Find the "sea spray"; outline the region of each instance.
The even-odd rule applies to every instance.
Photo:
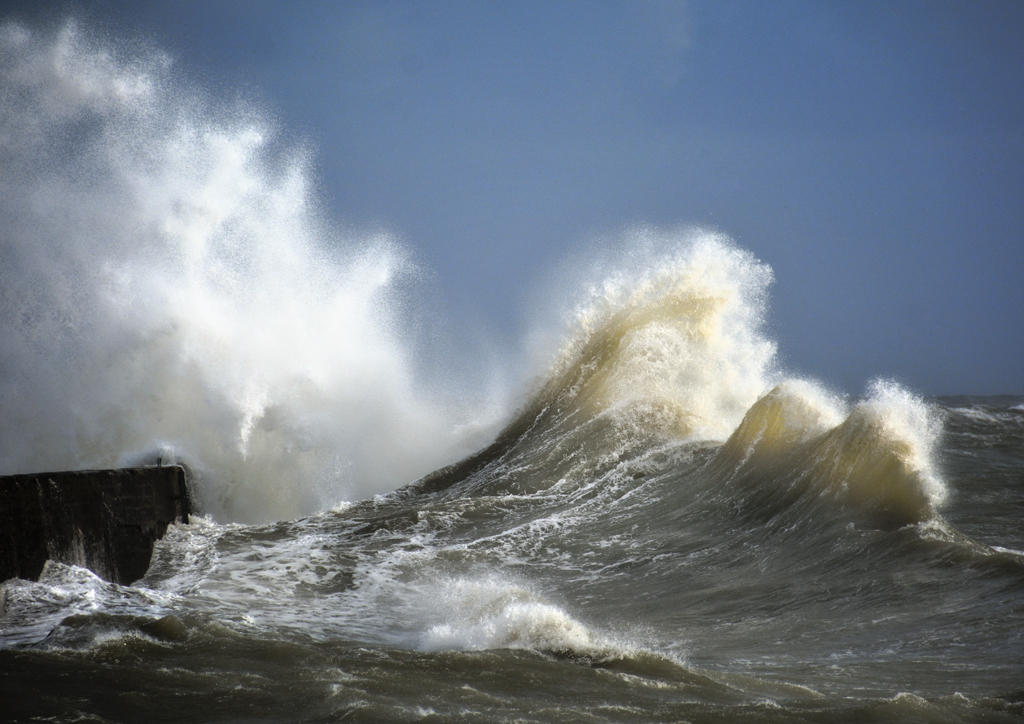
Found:
[[[472,416],[457,416],[441,397],[420,385],[403,296],[416,281],[417,269],[402,246],[380,233],[346,237],[326,222],[311,191],[308,151],[278,143],[272,122],[243,103],[217,104],[177,80],[166,55],[127,52],[95,41],[72,22],[46,35],[9,23],[0,30],[0,242],[0,339],[0,473],[177,461],[189,465],[197,479],[196,496],[202,509],[221,519],[249,521],[292,517],[395,488],[479,445]]]
[[[565,316],[569,318],[545,394],[552,394],[551,384],[568,385],[568,392],[598,411],[609,410],[624,420],[639,417],[639,425],[658,426],[673,434],[701,439],[724,439],[775,377],[775,343],[766,337],[763,329],[772,270],[749,252],[739,248],[724,234],[699,228],[660,229],[641,226],[624,234],[615,251],[602,255],[568,293],[576,293]]]

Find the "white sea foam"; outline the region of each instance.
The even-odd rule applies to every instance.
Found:
[[[64,619],[70,616],[102,613],[111,614],[123,613],[159,617],[166,614],[177,598],[175,593],[122,585],[102,580],[86,568],[49,561],[45,564],[38,581],[11,579],[0,586],[4,605],[0,611],[0,646],[22,645],[40,642]]]
[[[460,579],[447,582],[438,593],[431,608],[431,614],[445,619],[429,628],[420,642],[420,648],[427,650],[443,650],[447,649],[476,650],[498,648],[525,648],[571,655],[590,656],[605,655],[612,650],[611,644],[590,630],[559,607],[548,602],[523,587],[495,578],[481,579]]]

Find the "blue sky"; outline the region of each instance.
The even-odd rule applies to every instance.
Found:
[[[924,394],[1024,394],[1024,3],[1016,2],[312,2],[117,2],[105,0],[33,10],[9,2],[9,15],[74,15],[114,37],[140,39],[170,53],[179,72],[214,93],[253,99],[278,119],[285,139],[312,147],[324,202],[338,222],[358,227],[381,226],[396,234],[429,270],[446,314],[510,346],[522,337],[530,294],[548,269],[586,251],[595,239],[639,223],[706,225],[726,233],[773,268],[772,332],[787,367],[856,394],[875,376],[892,376]]]

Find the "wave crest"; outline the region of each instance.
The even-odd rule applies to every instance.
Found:
[[[647,229],[634,231],[626,240],[631,249],[630,260],[593,288],[589,299],[578,306],[573,323],[540,397],[543,402],[586,409],[590,414],[608,413],[627,417],[638,410],[670,434],[701,438],[724,438],[764,388],[765,378],[774,362],[775,344],[762,335],[766,291],[772,280],[772,270],[746,251],[736,248],[725,235],[701,230],[663,232]],[[665,247],[673,251],[658,253],[653,249]]]
[[[820,389],[805,382],[790,381],[774,388],[750,408],[741,424],[708,465],[749,489],[792,496],[811,495],[868,511],[880,522],[899,526],[932,518],[945,496],[945,488],[933,465],[933,449],[942,429],[939,418],[928,405],[892,381],[875,381],[870,385],[867,397],[848,410]]]
[[[598,658],[611,656],[617,651],[612,644],[591,631],[560,608],[539,598],[528,590],[496,580],[459,580],[450,583],[439,598],[439,611],[447,620],[430,628],[423,637],[420,647],[425,650],[478,650],[500,648],[525,648],[565,658]]]

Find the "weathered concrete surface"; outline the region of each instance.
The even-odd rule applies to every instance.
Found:
[[[0,477],[0,581],[15,577],[36,580],[47,559],[88,568],[104,579],[119,583],[130,583],[142,577],[148,569],[155,541],[164,535],[169,524],[188,521],[189,509],[185,470],[178,466],[110,470],[43,473]]]

